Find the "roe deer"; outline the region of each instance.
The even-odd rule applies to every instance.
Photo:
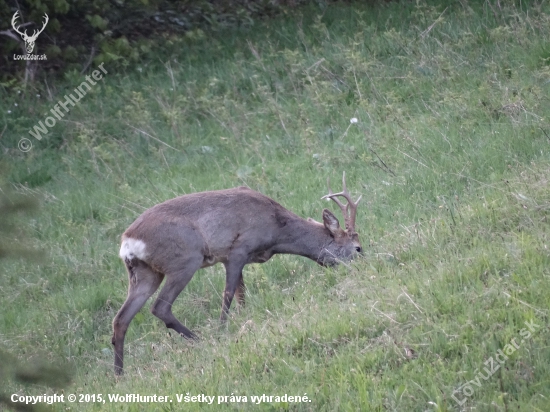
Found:
[[[225,321],[235,293],[240,304],[244,304],[245,292],[242,271],[245,264],[266,262],[275,254],[282,253],[300,255],[311,259],[323,266],[332,266],[343,260],[351,260],[354,254],[362,251],[358,236],[355,230],[356,209],[361,197],[354,203],[346,187],[344,171],[342,192],[333,193],[327,180],[329,194],[322,197],[334,200],[343,212],[346,230],[341,229],[338,220],[329,210],[324,209],[322,215],[323,223],[297,216],[267,196],[245,187],[188,194],[160,203],[147,210],[132,223],[122,236],[120,256],[124,261],[129,275],[129,285],[127,299],[113,320],[114,370],[117,375],[123,374],[123,348],[126,331],[131,321],[147,300],[157,289],[165,277],[165,283],[151,309],[153,314],[185,338],[192,339],[197,337],[172,314],[172,305],[197,270],[220,262],[224,264],[226,271],[226,280],[220,320]],[[347,199],[347,204],[341,203],[337,196]]]

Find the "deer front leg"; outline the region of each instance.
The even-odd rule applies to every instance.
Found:
[[[242,270],[245,263],[228,263],[225,265],[226,269],[226,283],[223,298],[220,320],[222,323],[226,321],[231,304],[238,287],[239,289],[238,299],[244,301],[244,282],[242,278]],[[242,298],[240,297],[242,292]]]

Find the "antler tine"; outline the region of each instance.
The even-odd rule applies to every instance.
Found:
[[[346,181],[345,178],[345,171],[343,171],[343,177],[342,184],[343,188],[342,193],[347,193],[349,196],[349,193],[347,191]]]

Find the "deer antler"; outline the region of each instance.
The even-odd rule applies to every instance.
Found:
[[[12,19],[11,23],[14,30],[15,31],[22,36],[26,36],[26,30],[25,33],[23,33],[17,29],[19,28],[17,27],[16,26],[16,21],[19,16],[18,17],[19,11],[20,10],[17,10]]]
[[[329,198],[333,200],[340,208],[344,216],[345,220],[345,224],[346,230],[351,233],[355,233],[355,228],[356,212],[357,206],[361,199],[362,195],[358,198],[356,202],[352,200],[349,192],[347,189],[345,178],[345,170],[343,173],[343,190],[337,193],[333,193],[330,187],[329,178],[327,178],[327,183],[329,194],[325,195],[321,199]],[[339,196],[343,197],[349,202],[345,205],[336,198]]]

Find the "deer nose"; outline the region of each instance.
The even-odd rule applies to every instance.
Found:
[[[357,253],[361,253],[362,252],[362,248],[360,247],[356,247],[355,249]]]

